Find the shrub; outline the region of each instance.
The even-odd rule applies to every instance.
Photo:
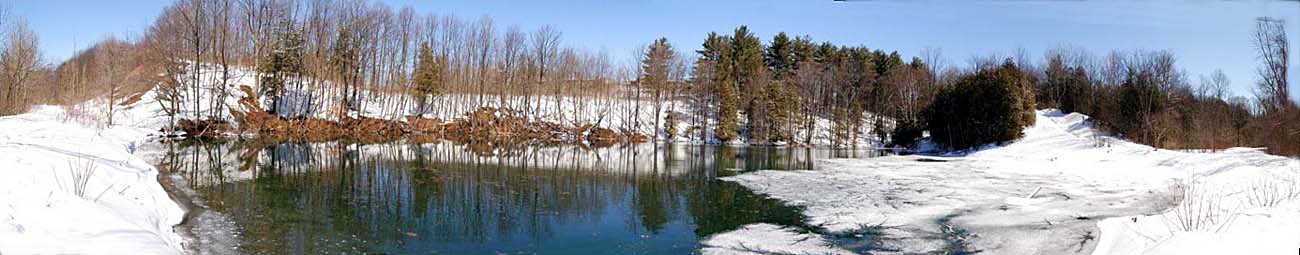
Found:
[[[918,121],[912,120],[907,120],[901,121],[890,131],[890,144],[898,146],[911,147],[923,134],[924,127]]]
[[[962,77],[951,86],[942,89],[924,112],[925,126],[929,129],[934,142],[951,149],[961,150],[988,143],[1009,141],[1019,138],[1024,127],[1032,125],[1035,117],[1032,87],[1024,73],[1008,60],[1002,67],[982,70],[972,75]]]
[[[1241,192],[1245,197],[1246,204],[1256,208],[1261,207],[1276,207],[1288,201],[1293,201],[1300,197],[1300,181],[1288,175],[1280,178],[1271,177],[1258,179],[1252,182],[1248,188]]]
[[[1184,232],[1201,231],[1209,231],[1218,232],[1230,226],[1238,214],[1223,203],[1224,193],[1208,189],[1206,180],[1198,178],[1190,174],[1178,188],[1181,189],[1174,198],[1177,205],[1170,209],[1168,213],[1163,215],[1166,224],[1172,229]]]

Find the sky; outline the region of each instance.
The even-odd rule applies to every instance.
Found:
[[[1233,95],[1249,96],[1257,78],[1254,71],[1258,64],[1250,39],[1256,16],[1270,16],[1286,20],[1293,48],[1300,39],[1300,2],[1244,1],[908,1],[729,0],[715,1],[666,0],[599,1],[591,0],[515,1],[503,0],[456,1],[428,0],[377,0],[393,7],[410,6],[421,12],[475,19],[483,15],[491,16],[499,26],[517,25],[527,31],[548,24],[563,32],[563,44],[608,52],[620,61],[631,61],[636,49],[664,36],[680,51],[695,51],[710,30],[728,35],[736,26],[745,25],[766,41],[778,32],[809,36],[814,40],[900,52],[905,57],[916,56],[925,48],[939,49],[949,65],[965,66],[970,58],[995,53],[1007,54],[1021,47],[1040,62],[1044,51],[1061,46],[1083,48],[1101,57],[1111,50],[1171,50],[1193,83],[1219,68],[1231,78]],[[10,2],[14,13],[26,18],[40,37],[47,61],[60,61],[106,35],[139,35],[170,0],[101,1],[42,0]],[[1300,82],[1300,71],[1292,70],[1290,80]],[[1293,66],[1300,57],[1293,49]]]

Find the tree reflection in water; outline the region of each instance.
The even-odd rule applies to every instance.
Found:
[[[755,194],[734,183],[715,179],[754,169],[812,169],[813,159],[836,156],[843,152],[798,148],[747,148],[696,146],[632,145],[594,149],[575,146],[527,146],[483,152],[447,142],[416,144],[288,143],[268,144],[259,140],[178,144],[156,164],[186,178],[195,192],[212,210],[228,217],[238,224],[242,251],[255,254],[426,253],[480,254],[493,252],[559,254],[582,253],[617,253],[682,254],[697,251],[700,238],[759,222],[805,227],[798,209]]]

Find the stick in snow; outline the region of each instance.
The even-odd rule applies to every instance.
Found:
[[[1041,191],[1042,187],[1040,187],[1042,186],[1038,187],[1026,198],[1031,199],[1032,199]]]

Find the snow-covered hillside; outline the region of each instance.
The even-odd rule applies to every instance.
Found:
[[[919,253],[939,251],[979,251],[989,254],[1294,254],[1300,246],[1300,196],[1296,180],[1300,180],[1300,164],[1294,159],[1269,155],[1257,149],[1237,148],[1211,154],[1161,150],[1097,134],[1085,116],[1042,109],[1035,126],[1026,129],[1020,141],[959,156],[894,156],[866,159],[829,160],[822,164],[826,169],[813,171],[757,171],[725,179],[805,209],[811,223],[834,235],[860,233],[870,236],[866,244],[854,244],[874,253]],[[705,251],[742,251],[766,240],[741,241]],[[736,239],[727,234],[719,234],[716,238]],[[765,228],[742,229],[751,232]]]
[[[184,212],[168,195],[158,181],[158,173],[154,167],[132,153],[149,130],[123,126],[104,128],[76,124],[62,107],[42,106],[29,113],[15,116],[0,117],[0,254],[182,254],[182,238],[172,228],[182,220]]]
[[[432,98],[425,109],[418,107],[416,97],[396,91],[378,91],[364,90],[358,92],[358,101],[347,112],[350,117],[365,117],[390,120],[407,121],[406,116],[420,116],[448,121],[461,118],[482,107],[506,108],[522,111],[532,120],[574,127],[589,124],[614,130],[625,129],[665,139],[669,136],[664,129],[662,122],[667,115],[675,115],[678,120],[675,137],[678,142],[699,143],[718,143],[712,137],[715,120],[710,116],[697,116],[688,102],[680,100],[665,100],[656,115],[656,103],[651,100],[636,100],[629,96],[568,96],[538,95],[528,98],[519,96],[477,95],[452,93]],[[256,102],[256,108],[264,110],[274,109],[285,117],[304,117],[335,120],[342,103],[339,99],[339,88],[328,81],[323,81],[316,85],[288,86],[277,106],[273,108],[267,95],[257,95],[256,74],[248,68],[233,68],[226,73],[211,65],[202,65],[197,84],[187,84],[195,80],[188,76],[178,80],[183,83],[170,92],[161,87],[155,87],[139,95],[138,100],[118,99],[117,104],[128,100],[115,115],[114,124],[156,129],[162,128],[168,120],[164,114],[164,106],[173,107],[172,102],[158,102],[162,95],[174,94],[177,119],[213,118],[227,120],[238,126],[233,112],[247,112],[254,109],[244,102]],[[792,136],[801,139],[811,135],[813,145],[833,145],[832,122],[824,118],[816,118],[813,130],[794,129]],[[867,113],[855,141],[843,141],[841,145],[864,147],[880,145],[870,133],[875,117]],[[105,100],[100,98],[83,104],[77,108],[94,116],[106,116]],[[698,121],[701,129],[691,129],[692,121]],[[252,95],[260,100],[240,101]],[[737,144],[746,144],[747,140],[736,140]],[[613,89],[627,89],[616,85]]]

